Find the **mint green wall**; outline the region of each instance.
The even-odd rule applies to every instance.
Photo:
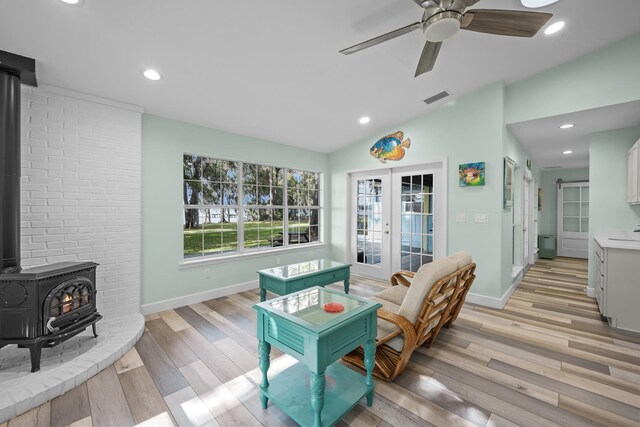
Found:
[[[640,99],[640,37],[640,33],[624,40],[551,69],[509,86],[506,91],[505,120],[507,124],[616,104]]]
[[[589,287],[594,288],[594,264],[593,260],[594,244],[593,239],[594,233],[610,230],[624,230],[633,231],[640,223],[640,206],[627,204],[627,154],[629,149],[640,136],[640,127],[637,127],[593,134],[590,139],[590,220],[589,243]]]
[[[182,259],[182,226],[183,222],[182,193],[182,157],[185,152],[287,167],[292,167],[321,172],[324,178],[324,209],[323,222],[328,230],[329,190],[327,155],[190,124],[150,115],[144,115],[142,133],[142,243],[142,305],[231,285],[257,280],[256,270],[275,265],[328,256],[330,251],[326,246],[309,250],[301,250],[179,270]],[[209,277],[204,278],[206,269]]]
[[[500,236],[501,231],[502,159],[503,85],[497,83],[457,100],[452,106],[444,106],[428,114],[371,135],[368,139],[353,144],[330,155],[332,197],[331,240],[334,259],[344,260],[346,247],[346,192],[345,171],[359,169],[377,169],[386,167],[369,155],[369,149],[377,139],[389,133],[401,130],[413,141],[403,160],[388,163],[389,167],[437,161],[448,157],[448,233],[447,240],[449,253],[464,250],[470,251],[477,265],[477,277],[471,292],[493,297],[501,297]],[[464,162],[486,161],[486,185],[482,187],[470,187],[462,188],[458,186],[458,165]],[[489,215],[489,224],[477,224],[472,222],[474,213],[485,213]],[[468,221],[462,224],[454,222],[456,213],[465,213]]]
[[[523,229],[522,225],[523,217],[523,183],[526,166],[526,160],[531,159],[530,155],[522,146],[517,139],[505,126],[504,131],[503,155],[512,159],[516,164],[513,184],[513,210],[502,210],[501,221],[501,295],[509,289],[513,281],[512,270],[513,262],[515,259],[515,265],[524,266],[523,253]],[[540,175],[537,167],[532,165],[532,175],[535,181],[539,183]],[[530,233],[531,238],[536,238],[533,229]],[[514,222],[516,226],[514,230],[512,226]]]
[[[550,234],[555,235],[557,231],[557,180],[561,179],[564,181],[572,181],[589,180],[589,168],[575,168],[571,169],[543,170],[541,174],[541,187],[543,190],[542,211],[539,212],[539,234]]]

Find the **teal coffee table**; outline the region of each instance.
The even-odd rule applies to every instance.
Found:
[[[259,343],[259,365],[262,372],[262,379],[260,387],[262,407],[266,410],[269,399],[302,426],[332,426],[366,395],[368,406],[372,405],[374,394],[374,382],[372,376],[374,365],[377,324],[376,310],[382,306],[377,303],[320,287],[305,290],[257,304],[252,307],[257,311],[257,331]],[[269,381],[267,375],[270,363],[269,356],[272,345],[300,361],[277,375]],[[364,343],[366,377],[335,361]],[[324,312],[323,304],[336,301],[344,306],[343,311],[336,313]]]
[[[315,286],[323,286],[340,281],[344,281],[344,291],[348,294],[349,290],[350,264],[346,264],[326,259],[318,259],[294,264],[270,268],[258,271],[259,277],[260,296],[261,301],[265,301],[267,291],[280,295],[284,295],[288,294]]]

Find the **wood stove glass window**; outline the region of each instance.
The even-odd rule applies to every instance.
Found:
[[[184,213],[183,250],[184,258],[238,254],[313,243],[320,241],[320,173],[289,169],[280,167],[219,159],[185,153],[183,157],[184,181],[183,191]]]

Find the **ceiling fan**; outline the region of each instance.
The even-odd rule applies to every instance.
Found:
[[[553,15],[548,13],[512,10],[478,9],[466,10],[480,0],[412,0],[424,9],[423,17],[420,21],[344,49],[339,52],[346,55],[351,54],[419,29],[423,31],[426,37],[427,41],[424,47],[416,70],[415,77],[432,70],[443,41],[451,37],[460,29],[491,34],[524,37],[533,37]]]

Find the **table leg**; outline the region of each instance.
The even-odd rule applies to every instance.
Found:
[[[350,293],[349,292],[349,279],[347,276],[344,281],[344,289],[346,294]]]
[[[258,341],[259,362],[259,366],[261,370],[262,374],[262,379],[260,387],[261,391],[261,398],[262,408],[265,409],[267,408],[268,398],[265,393],[269,385],[267,374],[270,364],[270,358],[269,360],[271,345],[264,341]]]
[[[260,290],[260,301],[263,302],[266,300],[266,289],[265,289],[261,287]]]
[[[368,340],[364,345],[364,349],[365,357],[364,361],[366,372],[365,383],[367,386],[367,392],[366,396],[367,400],[367,405],[372,406],[374,394],[374,382],[372,377],[372,373],[375,365],[375,340]]]
[[[322,427],[321,414],[322,410],[324,406],[324,397],[326,381],[323,370],[323,372],[317,374],[312,372],[311,373],[311,401],[312,407],[314,411],[314,427]]]

